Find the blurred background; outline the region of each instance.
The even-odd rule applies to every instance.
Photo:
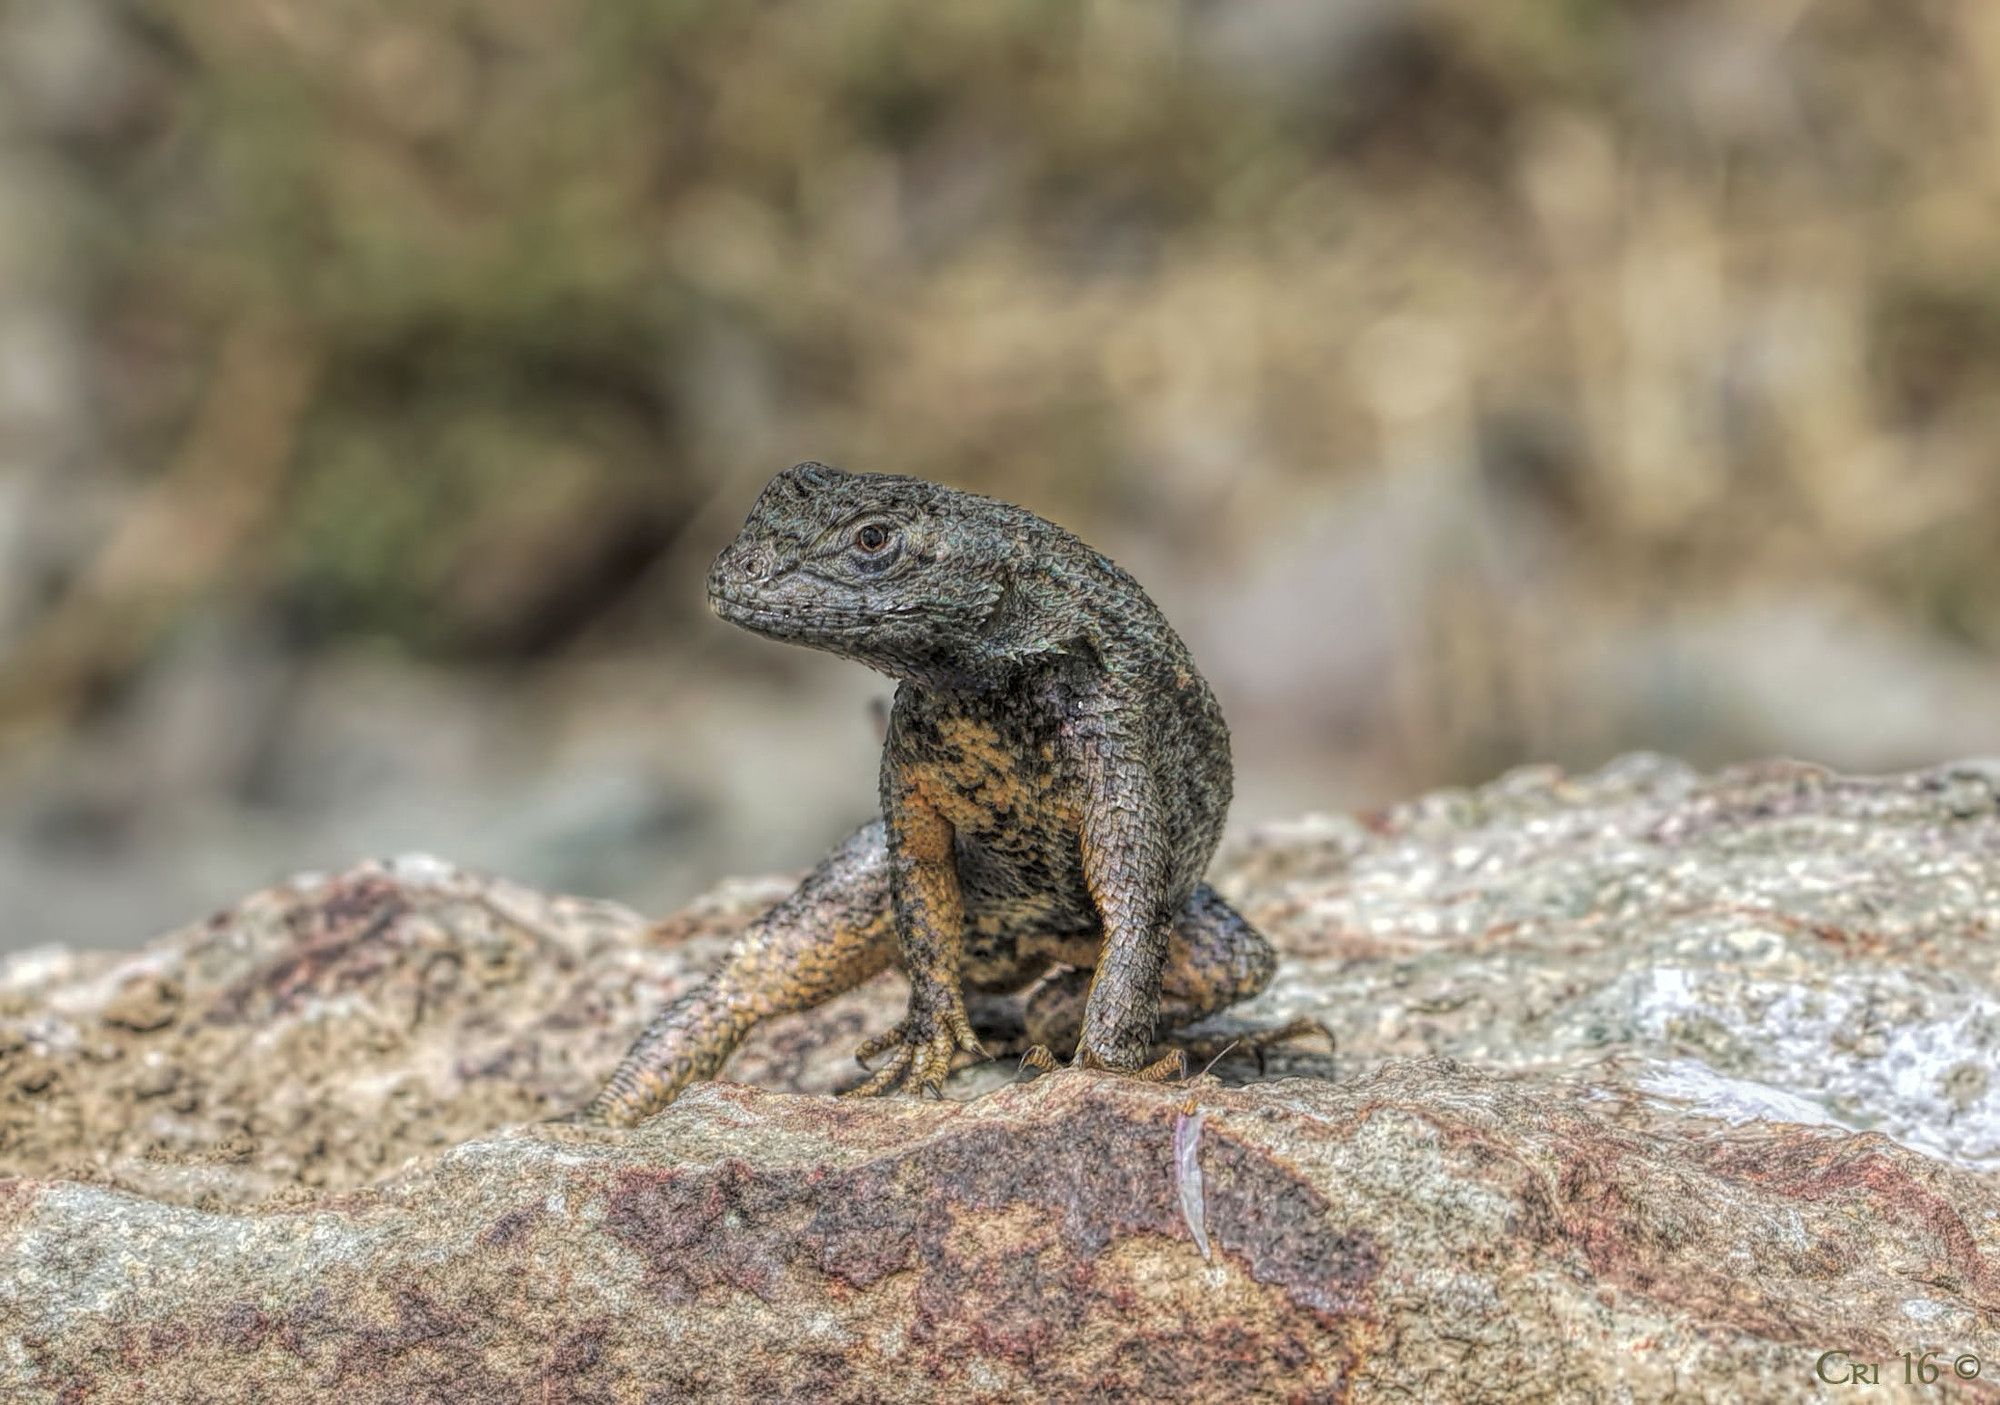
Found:
[[[1236,728],[1238,823],[1383,802],[1535,760],[1581,767],[1638,747],[1712,764],[1778,752],[1864,771],[2000,752],[2000,13],[1993,0],[1194,0],[725,3],[721,0],[0,0],[0,946],[131,944],[286,873],[413,849],[663,911],[721,875],[799,867],[873,808],[879,678],[732,631],[706,615],[699,579],[769,473],[798,458],[922,474],[1034,506],[1131,566],[1191,642]]]

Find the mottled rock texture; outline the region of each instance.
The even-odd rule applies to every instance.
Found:
[[[857,1076],[846,1051],[903,1004],[891,978],[760,1034],[729,1072],[628,1134],[531,1125],[586,1096],[650,1010],[694,978],[781,883],[732,886],[664,924],[411,860],[282,885],[133,956],[45,953],[16,958],[0,983],[0,1203],[0,1399],[34,1401],[1180,1400],[2000,1399],[2000,1097],[1990,1076],[2000,1005],[2000,790],[1980,767],[1868,780],[1776,763],[1705,778],[1640,757],[1582,779],[1534,771],[1378,814],[1269,828],[1225,859],[1219,885],[1280,943],[1287,965],[1248,1017],[1318,1016],[1340,1033],[1338,1061],[1305,1049],[1177,1089],[1067,1072],[1016,1086],[992,1066],[959,1076],[955,1101],[840,1103],[819,1095]],[[1878,1363],[1873,1389],[1816,1381],[1816,1361],[1829,1376]]]

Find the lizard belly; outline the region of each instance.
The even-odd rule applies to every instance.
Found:
[[[1081,809],[1080,784],[1058,757],[1052,737],[1036,736],[1034,728],[1008,729],[984,719],[958,718],[939,722],[934,749],[919,764],[924,794],[953,828],[955,856],[972,944],[998,947],[1033,932],[1072,931],[1096,921],[1082,873],[1080,839]]]

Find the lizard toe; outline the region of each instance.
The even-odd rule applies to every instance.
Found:
[[[1060,1065],[1056,1057],[1045,1044],[1035,1044],[1024,1051],[1020,1058],[1020,1065],[1023,1070],[1031,1068],[1041,1073],[1054,1072]]]
[[[848,1097],[868,1097],[900,1089],[920,1095],[927,1092],[941,1096],[945,1082],[953,1071],[964,1043],[950,1029],[939,1029],[927,1035],[912,1035],[900,1028],[868,1042],[857,1055],[866,1058],[893,1048],[890,1058],[865,1081],[841,1095]]]
[[[909,1044],[901,1044],[887,1062],[862,1083],[840,1095],[847,1098],[858,1098],[878,1096],[897,1086],[903,1079],[912,1061],[913,1049]]]
[[[1147,1082],[1179,1082],[1187,1077],[1187,1063],[1185,1053],[1179,1048],[1172,1048],[1163,1056],[1151,1063],[1133,1067],[1121,1067],[1110,1062],[1081,1046],[1073,1062],[1075,1067],[1117,1075]]]
[[[898,1026],[866,1040],[855,1050],[854,1056],[857,1063],[866,1068],[872,1059],[884,1053],[902,1046],[907,1040],[902,1026]]]

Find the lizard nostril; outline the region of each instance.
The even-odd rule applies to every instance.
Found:
[[[773,573],[774,563],[772,554],[767,550],[758,550],[745,555],[739,562],[738,568],[741,575],[748,580],[755,582],[767,581]]]

